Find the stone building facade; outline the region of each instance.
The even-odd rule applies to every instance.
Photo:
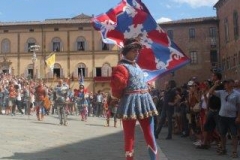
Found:
[[[228,78],[239,79],[240,73],[240,26],[239,28],[240,22],[239,18],[240,16],[240,4],[239,0],[220,0],[215,4],[214,8],[215,6],[217,13],[217,17],[219,21],[219,33],[220,48],[219,48],[221,59],[220,58],[221,67],[224,77],[224,78]]]
[[[84,84],[88,90],[96,92],[98,90],[109,91],[110,89],[109,83],[112,70],[119,60],[119,49],[117,46],[104,44],[99,33],[93,29],[91,22],[91,16],[82,14],[73,18],[59,19],[48,19],[44,21],[14,22],[0,22],[0,46],[1,50],[0,59],[0,72],[4,72],[25,77],[42,78],[48,83],[56,83],[53,77],[64,78],[70,78],[72,82],[71,87],[78,88],[78,77],[82,73],[84,77]],[[54,67],[53,72],[45,65],[45,61],[51,53],[56,53],[56,61]],[[37,59],[35,63],[31,60],[33,59],[33,54],[30,49],[31,45],[36,45],[40,46],[39,50],[35,52]]]
[[[169,38],[173,40],[190,59],[190,63],[189,64],[174,72],[159,79],[158,84],[162,87],[163,82],[170,79],[174,79],[178,85],[182,85],[187,82],[192,78],[197,78],[198,81],[206,80],[210,78],[212,69],[218,68],[219,63],[218,62],[220,57],[218,47],[219,49],[218,32],[218,21],[216,17],[202,17],[204,18],[184,19],[180,20],[161,23],[160,25],[165,31],[168,34]]]

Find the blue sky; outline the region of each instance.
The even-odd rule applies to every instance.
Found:
[[[0,11],[0,21],[4,22],[25,21],[42,21],[46,19],[59,18],[70,18],[78,15],[82,13],[89,15],[97,15],[105,12],[114,6],[115,6],[122,0],[1,0]],[[216,10],[214,10],[213,5],[219,0],[142,0],[145,4],[151,13],[153,17],[157,20],[176,20],[188,18],[206,17],[211,16],[216,16]]]

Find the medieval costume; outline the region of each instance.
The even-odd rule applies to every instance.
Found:
[[[77,115],[78,115],[82,114],[80,113],[81,111],[81,106],[83,105],[84,101],[84,93],[86,93],[86,89],[84,89],[84,85],[82,84],[80,84],[79,87],[79,89],[74,89],[74,94],[75,108]]]
[[[87,97],[88,99],[88,95],[85,94],[83,100],[81,104],[80,112],[81,116],[81,121],[87,121],[88,113],[88,107],[89,103]]]
[[[81,115],[81,120],[84,121],[87,119],[86,113],[87,115],[88,111],[88,107],[87,96],[85,99],[85,91],[87,90],[85,90],[83,85],[80,85],[79,87],[79,91],[76,93],[78,93],[76,99],[77,106],[79,113],[80,117]]]
[[[9,82],[8,91],[9,95],[8,96],[8,107],[6,109],[6,113],[8,116],[9,112],[12,112],[12,115],[15,115],[15,111],[16,99],[17,93],[15,88],[13,82]]]
[[[113,70],[111,82],[112,92],[113,96],[120,100],[119,102],[119,106],[117,110],[117,117],[122,119],[123,128],[125,145],[125,152],[126,160],[133,160],[134,150],[134,134],[136,122],[138,120],[142,129],[148,148],[149,155],[151,160],[158,160],[159,158],[157,146],[154,135],[154,121],[153,116],[158,114],[155,106],[151,96],[148,91],[148,87],[144,77],[144,73],[135,61],[138,55],[138,51],[142,48],[140,44],[136,39],[127,39],[124,43],[124,47],[122,53],[124,57],[119,63],[117,67]]]
[[[44,102],[45,98],[47,95],[47,89],[44,87],[42,79],[41,81],[40,79],[39,84],[35,89],[35,96],[36,112],[37,118],[39,121],[43,120],[45,113]]]
[[[65,125],[66,127],[67,123],[66,102],[67,102],[69,98],[67,98],[68,96],[69,90],[69,86],[66,84],[62,82],[64,81],[60,80],[59,81],[59,82],[57,86],[56,86],[54,90],[56,97],[55,104],[57,108],[58,112],[59,119],[60,123],[60,125]]]

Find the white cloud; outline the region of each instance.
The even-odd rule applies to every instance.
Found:
[[[197,7],[208,6],[212,6],[216,3],[217,3],[218,0],[172,0],[178,3],[186,3],[190,5],[192,7],[196,8]]]
[[[172,21],[170,18],[162,17],[156,20],[158,24],[159,23]]]
[[[168,9],[172,8],[168,3],[166,6]]]

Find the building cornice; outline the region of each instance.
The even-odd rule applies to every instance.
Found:
[[[10,26],[23,26],[44,25],[58,25],[65,24],[63,25],[70,24],[90,24],[91,22],[91,16],[86,15],[82,14],[81,15],[73,17],[74,18],[68,18],[52,19],[47,19],[43,21],[24,21],[8,22],[0,22],[0,27]]]
[[[218,22],[218,21],[217,17],[213,16],[215,17],[204,17],[198,18],[184,19],[173,21],[159,23],[159,25],[170,25],[175,24],[173,25],[180,24],[188,24],[203,23],[209,23]]]
[[[219,0],[214,6],[214,8],[218,9],[219,8],[225,4],[228,0]]]

